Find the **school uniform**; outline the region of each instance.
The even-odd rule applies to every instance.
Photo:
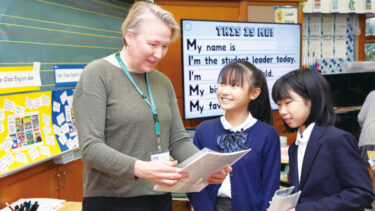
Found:
[[[295,211],[313,211],[317,210],[332,211],[346,211],[362,210],[370,205],[374,198],[371,179],[367,169],[360,157],[356,141],[352,135],[344,131],[332,126],[322,126],[311,124],[302,134],[298,133],[297,140],[289,147],[290,181],[291,185],[295,186],[295,192],[301,190],[300,198]],[[305,145],[305,152],[300,150],[300,160],[302,160],[298,169],[298,148],[303,149]],[[306,136],[308,136],[308,140],[306,142]]]
[[[221,204],[219,199],[224,199],[224,207],[226,202],[230,202],[231,210],[238,211],[264,211],[268,207],[274,193],[279,187],[280,175],[280,140],[277,131],[270,125],[255,119],[249,114],[248,121],[250,122],[239,130],[228,127],[226,122],[221,118],[204,121],[197,127],[194,139],[194,144],[201,149],[206,147],[215,151],[224,152],[221,148],[222,140],[229,136],[235,136],[241,133],[241,137],[245,137],[240,144],[242,148],[251,149],[247,154],[232,166],[232,171],[224,181],[222,185],[209,185],[200,192],[187,194],[193,206],[195,211],[214,211],[219,210],[217,206]]]

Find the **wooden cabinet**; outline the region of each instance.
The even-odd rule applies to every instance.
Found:
[[[10,175],[0,179],[0,207],[4,206],[5,202],[11,203],[21,198],[58,198],[70,201],[82,201],[83,197],[83,162],[79,159],[63,165],[55,165],[52,160]]]
[[[81,159],[74,161],[64,165],[58,165],[58,171],[57,176],[59,180],[60,178],[60,183],[59,190],[59,198],[64,199],[68,201],[80,201],[80,203],[83,199],[83,163]]]

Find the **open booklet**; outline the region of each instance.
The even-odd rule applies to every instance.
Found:
[[[179,165],[183,172],[189,172],[189,177],[181,180],[175,185],[171,187],[160,186],[158,185],[154,186],[154,191],[169,192],[181,193],[192,192],[198,192],[208,185],[206,181],[207,177],[211,175],[215,171],[227,164],[232,165],[242,157],[250,151],[250,149],[229,153],[222,153],[213,151],[207,148],[205,148],[195,154],[181,163]]]
[[[292,186],[290,187],[285,189],[281,189],[276,191],[273,197],[269,208],[268,211],[287,211],[291,209],[295,208],[296,205],[299,199],[301,192],[302,191],[299,191],[295,193],[292,194],[293,190],[294,190],[294,186]]]

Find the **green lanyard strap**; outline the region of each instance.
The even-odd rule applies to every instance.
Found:
[[[157,140],[158,150],[161,151],[160,137],[160,133],[159,122],[157,113],[156,106],[154,102],[150,85],[148,75],[149,74],[145,73],[145,78],[147,86],[148,92],[149,93],[151,102],[147,99],[147,95],[142,92],[139,88],[131,75],[123,62],[120,57],[119,53],[120,52],[116,53],[116,58],[120,65],[122,69],[128,78],[142,98],[149,106],[152,112],[155,126],[155,132],[157,136]]]

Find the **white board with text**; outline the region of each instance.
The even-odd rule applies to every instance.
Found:
[[[293,24],[259,23],[194,20],[181,20],[183,70],[184,108],[184,119],[192,119],[219,116],[224,113],[219,104],[216,96],[217,82],[218,76],[221,69],[226,64],[239,60],[245,60],[251,62],[265,73],[270,93],[275,81],[284,74],[300,67],[300,56],[301,24]],[[271,100],[271,105],[273,109],[277,109],[277,105]]]

